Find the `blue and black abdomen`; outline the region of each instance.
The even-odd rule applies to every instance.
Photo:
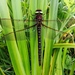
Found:
[[[38,53],[39,65],[41,65],[41,25],[38,25],[37,28],[38,40]]]

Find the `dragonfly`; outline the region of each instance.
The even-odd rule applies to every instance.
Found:
[[[42,52],[41,49],[41,36],[42,34],[41,33],[42,27],[46,29],[47,30],[45,31],[50,30],[54,32],[55,31],[56,33],[56,31],[61,33],[65,33],[64,32],[57,30],[48,26],[43,23],[43,21],[49,21],[47,20],[43,20],[43,14],[42,10],[38,9],[40,10],[36,10],[35,15],[34,21],[33,19],[32,21],[36,23],[33,25],[20,30],[16,30],[15,32],[18,33],[23,31],[27,32],[31,31],[29,30],[32,29],[32,33],[35,32],[35,28],[37,30],[38,42],[38,52],[39,56],[38,54],[39,61],[38,59],[39,63],[40,66],[41,64],[41,59],[42,57],[40,53]],[[11,34],[14,33],[14,32],[10,32],[10,33],[3,35],[6,37]],[[54,34],[52,38],[50,35],[47,37],[50,39],[55,39],[53,38],[57,35],[54,36]],[[52,21],[53,22],[57,22],[57,20],[50,20],[50,23]],[[8,19],[0,19],[3,20],[10,20]],[[15,20],[18,21],[22,21],[20,20]],[[7,37],[6,40],[9,40]],[[26,38],[22,38],[21,40],[24,39]],[[45,36],[46,36],[46,35],[45,34]],[[19,37],[19,39],[20,39],[20,38]],[[12,40],[12,39],[11,38],[11,40]],[[51,37],[51,38],[50,38],[50,37]]]

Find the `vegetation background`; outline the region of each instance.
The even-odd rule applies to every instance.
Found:
[[[75,0],[0,0],[0,75],[75,75],[75,37]],[[42,53],[40,53],[42,57],[41,59],[42,61],[42,65],[39,65],[38,56],[38,42],[37,38],[38,38],[36,29],[35,27],[31,28],[28,30],[24,30],[27,27],[31,26],[35,24],[35,22],[29,20],[33,20],[35,16],[35,12],[37,9],[41,9],[43,13],[43,24],[45,24],[47,26],[53,28],[51,29],[47,29],[44,27],[42,27],[41,34],[41,41],[42,47],[41,45]],[[57,37],[53,36],[56,35]],[[23,29],[23,32],[22,30]],[[54,37],[56,38],[53,38]]]

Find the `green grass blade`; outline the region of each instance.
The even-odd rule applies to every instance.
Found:
[[[25,38],[25,32],[23,30],[22,32],[16,33],[17,41],[18,46],[21,56],[23,62],[24,68],[26,72],[27,75],[30,75],[30,68],[29,59],[28,52],[26,38],[25,40],[23,39],[17,39],[20,38]],[[11,3],[12,1],[11,5],[12,3],[13,16],[14,19],[19,19],[23,20],[22,11],[21,4],[21,0],[16,1],[18,0],[12,0]],[[24,29],[24,25],[23,21],[14,21],[15,31],[22,29]],[[18,8],[19,8],[19,9],[18,10]]]
[[[23,64],[22,63],[21,57],[19,53],[18,48],[17,48],[17,45],[15,40],[14,34],[9,35],[8,38],[6,38],[6,42],[10,56],[13,67],[16,74],[16,75],[25,75],[24,68],[23,68]],[[8,7],[6,2],[6,0],[0,0],[0,14],[1,14],[1,18],[9,18],[10,19],[10,14],[9,13]],[[12,23],[11,23],[11,20],[3,20],[1,21],[2,22],[2,27],[3,27],[4,34],[7,34],[7,33],[13,32]],[[14,41],[10,40],[9,39],[14,39]],[[5,10],[7,10],[5,11]],[[8,40],[7,39],[8,39]]]
[[[62,60],[62,48],[60,48],[59,51],[56,63],[56,66],[55,64],[56,69],[55,73],[58,75],[63,75],[62,68],[62,62],[61,64]],[[58,52],[57,49],[56,51]]]
[[[74,75],[75,65],[75,60],[72,65],[72,67],[69,75]]]
[[[43,10],[44,0],[37,0],[37,9],[39,9]]]
[[[54,49],[54,53],[51,61],[50,68],[49,75],[54,75],[55,74],[55,70],[56,64],[55,66],[58,56],[58,54],[60,50],[58,49]],[[56,69],[57,69],[57,68],[56,67]]]
[[[52,53],[53,43],[53,39],[49,39],[47,37],[45,41],[46,43],[45,48],[44,61],[43,70],[43,74],[41,75],[48,75],[49,74],[50,64],[51,57]],[[56,20],[57,18],[58,4],[58,0],[57,1],[55,0],[51,0],[50,7],[49,16],[49,20]],[[53,28],[56,28],[56,23],[51,21],[48,25],[49,26]],[[47,29],[47,33],[48,31],[47,36],[51,35],[49,36],[52,38],[53,34],[54,36],[52,29],[51,31]]]
[[[75,48],[75,44],[73,43],[57,43],[59,44],[54,44],[54,47],[52,48],[62,48],[60,47],[65,48]]]
[[[38,48],[37,35],[37,31],[36,31],[34,32],[33,33],[33,34],[30,34],[30,40],[31,54],[31,67],[32,75],[38,75],[38,62],[39,64],[38,59]],[[29,15],[30,18],[28,19],[33,20],[35,17],[35,12],[37,9],[37,0],[30,0],[29,5],[29,12],[30,10]],[[30,22],[30,25],[28,26],[31,26],[35,24],[34,22]],[[30,28],[30,32],[32,33],[32,30]]]
[[[5,75],[2,69],[0,67],[0,75]]]

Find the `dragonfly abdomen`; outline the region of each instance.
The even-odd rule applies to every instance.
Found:
[[[39,65],[41,65],[41,25],[37,25],[37,29],[38,37],[38,53]]]

